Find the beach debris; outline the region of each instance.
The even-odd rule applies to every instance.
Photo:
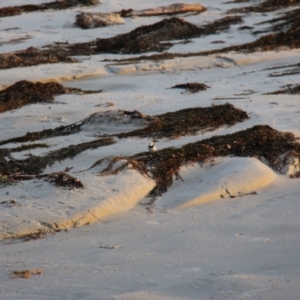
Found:
[[[300,94],[300,85],[294,85],[294,86],[290,84],[288,85],[286,85],[284,89],[278,90],[273,92],[265,93],[263,94],[266,95],[272,95],[276,94],[274,95],[283,94]]]
[[[116,143],[112,138],[101,138],[89,142],[81,143],[76,145],[72,145],[48,152],[43,156],[39,156],[31,155],[24,159],[13,159],[11,158],[7,160],[6,159],[0,160],[0,172],[6,175],[9,180],[27,180],[42,176],[41,174],[46,167],[52,165],[58,161],[60,162],[67,158],[72,158],[80,153],[89,149],[94,149]],[[73,180],[67,176],[58,175],[53,177],[55,184],[57,178],[57,183],[64,185],[64,182],[68,184],[73,182]],[[75,181],[74,183],[76,186],[77,184]]]
[[[248,114],[244,111],[236,108],[231,104],[227,103],[222,105],[216,105],[208,107],[194,107],[173,112],[170,112],[160,115],[153,116],[149,121],[148,126],[143,128],[118,134],[116,135],[120,138],[136,136],[143,137],[150,137],[155,139],[164,138],[170,138],[174,139],[183,136],[195,134],[200,131],[210,131],[222,126],[231,126],[239,122],[242,122],[249,118]]]
[[[64,171],[60,172],[54,172],[46,176],[43,176],[45,180],[55,184],[56,186],[63,187],[67,187],[71,189],[78,188],[79,188],[83,189],[84,187],[83,183],[78,179],[66,173],[72,169],[73,168],[66,168]]]
[[[36,233],[31,233],[26,235],[22,237],[21,236],[21,241],[24,242],[28,242],[33,240],[37,240],[44,239],[45,237],[45,233],[41,232],[34,232]]]
[[[60,1],[55,1],[46,3],[38,4],[40,5],[31,4],[16,6],[12,6],[4,7],[0,8],[0,17],[19,15],[25,12],[41,11],[50,9],[53,10],[60,10],[67,9],[72,7],[81,6],[89,6],[96,5],[100,3],[98,0],[58,0]]]
[[[0,42],[0,46],[7,44],[15,44],[22,43],[24,41],[32,38],[33,37],[28,34],[25,35],[17,38],[14,38],[7,41]]]
[[[84,121],[80,121],[75,123],[64,126],[62,125],[53,129],[45,129],[41,131],[33,132],[28,132],[23,136],[13,138],[1,141],[0,140],[0,145],[4,145],[10,143],[16,143],[31,142],[37,140],[45,139],[57,136],[61,136],[73,134],[79,132],[82,124],[84,124]],[[7,149],[1,149],[0,154],[0,159],[2,153],[2,156],[9,156],[8,152],[15,152],[18,147],[17,148]],[[18,150],[22,151],[23,149],[21,148]]]
[[[98,38],[92,41],[83,43],[77,43],[71,44],[67,42],[58,42],[44,46],[42,50],[32,47],[25,50],[9,53],[0,54],[0,69],[4,69],[18,67],[23,67],[49,63],[51,64],[59,62],[73,63],[79,61],[71,56],[85,55],[89,56],[94,54],[105,53],[135,54],[153,51],[160,52],[170,48],[174,44],[173,40],[185,40],[182,42],[187,42],[192,38],[196,38],[201,36],[215,34],[219,32],[227,30],[232,25],[243,22],[241,16],[236,16],[228,16],[199,27],[182,19],[174,17],[164,19],[154,24],[141,26],[127,33],[122,34],[109,38]]]
[[[281,172],[284,155],[292,151],[296,153],[300,153],[300,145],[294,135],[288,132],[281,132],[274,129],[267,125],[255,125],[257,126],[230,134],[219,136],[214,136],[210,138],[196,142],[187,144],[179,148],[165,148],[152,153],[142,152],[129,157],[118,157],[102,159],[92,165],[91,169],[105,160],[109,162],[108,166],[100,171],[100,175],[104,176],[116,174],[128,167],[135,169],[143,175],[152,177],[156,183],[156,187],[151,191],[150,196],[154,199],[167,191],[172,184],[174,179],[181,179],[179,172],[181,166],[197,163],[203,164],[217,157],[233,156],[246,157],[256,157],[277,171]],[[116,163],[122,161],[122,165],[115,168]]]
[[[65,88],[60,84],[56,82],[50,82],[44,83],[36,82],[36,83],[25,80],[21,80],[3,90],[0,91],[0,113],[10,110],[20,108],[27,104],[45,102],[53,101],[55,96],[63,94],[69,94],[73,93],[76,94],[84,94],[97,93],[102,92],[102,90],[92,91],[84,91],[80,89],[76,88]]]
[[[86,29],[90,28],[103,27],[107,26],[124,24],[124,19],[120,17],[120,15],[119,14],[107,13],[100,13],[102,12],[97,13],[93,13],[81,12],[81,13],[76,15],[76,18],[75,25],[81,28]]]
[[[296,75],[300,73],[300,63],[296,63],[296,64],[287,65],[276,67],[268,68],[264,70],[271,70],[282,69],[286,69],[282,71],[276,71],[270,74],[269,73],[269,77],[276,77],[285,76]]]
[[[68,56],[68,54],[65,50],[55,49],[49,48],[51,49],[41,50],[30,46],[30,48],[23,50],[11,53],[6,53],[0,54],[0,69],[7,69],[11,68],[22,67],[33,66],[41,64],[52,64],[60,62],[71,63],[79,62],[74,58]]]
[[[261,13],[265,12],[269,12],[284,8],[286,8],[292,6],[296,6],[300,4],[299,0],[286,0],[288,1],[282,0],[264,0],[257,4],[258,5],[253,5],[240,8],[235,8],[231,9],[226,13],[242,13],[257,12],[261,12]],[[228,3],[232,3],[241,2],[240,0],[236,0],[238,1],[226,2]]]
[[[258,33],[269,31],[273,31],[272,33],[263,36],[252,42],[243,44],[237,45],[206,51],[186,53],[169,53],[167,52],[159,54],[155,54],[147,56],[145,55],[138,57],[124,59],[112,60],[110,61],[117,61],[123,63],[129,63],[150,60],[158,60],[171,59],[179,57],[202,56],[232,52],[242,52],[247,53],[277,50],[282,50],[300,48],[300,42],[299,38],[300,32],[300,9],[298,8],[285,13],[281,17],[266,21],[263,23],[276,23],[281,22],[265,30],[255,32]],[[207,25],[207,30],[218,22],[222,25],[221,20]],[[282,1],[280,2],[291,3],[291,1]],[[225,26],[226,23],[222,24]]]
[[[21,278],[28,279],[33,275],[38,275],[42,274],[42,269],[34,269],[30,270],[27,269],[19,271],[15,271],[11,272],[13,273],[13,278]]]
[[[214,34],[220,31],[224,31],[234,24],[240,23],[242,20],[240,16],[229,16],[203,26],[199,27],[180,18],[174,17],[164,19],[154,24],[141,26],[128,33],[118,35],[108,39],[96,39],[96,52],[101,53],[110,53],[133,54],[154,51],[161,52],[171,47],[173,43],[167,41],[178,40],[186,40],[206,35]],[[71,51],[75,51],[78,45],[71,46]]]
[[[184,89],[189,92],[192,93],[196,93],[200,91],[204,91],[208,89],[206,88],[211,88],[205,84],[201,83],[197,83],[193,82],[195,83],[178,84],[174,86],[170,87],[173,88],[175,88]]]
[[[22,206],[21,205],[17,200],[11,199],[12,200],[8,200],[2,201],[0,203],[2,205],[4,205],[4,207],[9,207],[9,208],[18,206]]]
[[[174,4],[170,4],[170,5],[153,8],[140,10],[126,9],[124,9],[116,13],[120,14],[123,17],[134,17],[138,16],[139,17],[163,15],[170,15],[186,13],[188,12],[199,13],[203,12],[207,10],[206,8],[199,4],[190,4],[180,3],[176,3]]]
[[[110,250],[119,248],[119,246],[115,245],[100,245],[102,246],[98,246],[101,248]]]
[[[22,80],[5,89],[5,90],[0,91],[0,112],[4,112],[8,110],[19,108],[29,103],[47,102],[53,100],[55,95],[63,94],[64,90],[63,86],[58,83],[53,82],[45,83],[34,83],[24,80]]]

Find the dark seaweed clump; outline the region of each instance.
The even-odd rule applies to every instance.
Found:
[[[96,93],[102,92],[102,90],[94,91],[82,91],[81,89],[73,88],[65,88],[60,84],[56,82],[40,83],[41,82],[34,83],[26,80],[22,80],[1,91],[0,92],[0,113],[10,110],[20,108],[26,104],[52,101],[56,95],[66,94],[73,93],[85,94]]]
[[[289,152],[300,153],[300,145],[297,141],[296,137],[291,133],[280,132],[267,125],[258,125],[246,130],[239,131],[235,133],[221,136],[215,136],[211,138],[196,142],[187,144],[180,148],[166,148],[153,153],[149,153],[143,152],[130,157],[117,157],[111,160],[107,168],[102,171],[102,175],[106,175],[118,172],[127,167],[135,169],[145,175],[150,175],[156,181],[156,186],[150,195],[154,198],[165,192],[172,184],[174,179],[180,178],[179,171],[181,166],[197,163],[205,163],[216,157],[232,156],[255,157],[268,162],[270,166],[277,170],[280,170],[281,156]],[[114,163],[121,160],[127,161],[115,170],[113,170]],[[103,162],[103,158],[92,166],[93,167]]]
[[[0,8],[0,17],[19,15],[25,12],[41,11],[50,9],[61,10],[82,5],[87,6],[89,6],[99,4],[99,0],[58,0],[60,1],[55,1],[41,4],[39,5],[35,5],[31,4],[18,6],[11,6]]]
[[[176,138],[187,135],[195,134],[201,130],[213,130],[222,126],[231,126],[239,122],[242,122],[249,118],[248,114],[244,111],[236,108],[231,104],[228,103],[223,105],[217,105],[209,107],[195,107],[167,113],[160,115],[154,116],[152,120],[147,127],[129,132],[116,135],[120,138],[137,136],[138,137],[167,138]]]
[[[183,40],[188,41],[188,39],[213,34],[226,30],[232,25],[242,22],[241,16],[228,16],[214,22],[199,27],[184,20],[176,17],[168,18],[154,24],[145,26],[141,26],[128,33],[118,35],[114,37],[104,39],[98,38],[90,42],[70,44],[68,43],[57,43],[45,46],[43,50],[32,47],[25,50],[9,53],[0,54],[0,69],[5,69],[9,68],[30,66],[49,63],[51,64],[59,62],[73,63],[79,61],[71,56],[80,55],[91,55],[101,53],[135,54],[152,51],[160,52],[169,48],[173,45],[172,40]]]
[[[228,11],[228,13],[241,13],[258,12],[262,12],[260,13],[274,11],[282,8],[286,8],[291,6],[295,6],[300,4],[300,0],[266,0],[256,5],[253,5],[241,8],[235,8]],[[234,3],[248,2],[250,1],[246,1],[236,0],[238,1],[234,1]]]
[[[275,95],[282,94],[291,94],[295,95],[296,94],[300,94],[300,85],[292,86],[293,85],[289,85],[284,89],[278,90],[273,92],[267,93],[266,94],[266,95],[270,95],[275,94]]]
[[[210,87],[202,83],[187,83],[185,84],[178,84],[172,87],[173,88],[185,89],[191,93],[196,93],[200,91],[203,91],[208,90],[206,89]]]

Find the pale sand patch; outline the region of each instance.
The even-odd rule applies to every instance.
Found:
[[[233,197],[240,197],[255,192],[259,192],[260,189],[272,183],[277,176],[273,170],[255,158],[225,157],[227,158],[219,158],[214,161],[203,166],[195,165],[182,168],[180,175],[184,181],[179,180],[175,182],[166,195],[161,198],[158,202],[158,206],[169,209],[171,208],[181,209],[224,198]]]
[[[0,240],[5,238],[20,237],[29,234],[39,232],[45,233],[63,229],[85,225],[102,219],[113,214],[125,212],[129,210],[152,190],[155,184],[152,180],[141,175],[133,170],[125,170],[117,175],[104,177],[88,174],[83,174],[80,178],[87,188],[72,190],[54,187],[44,180],[23,182],[10,189],[9,194],[5,194],[5,189],[1,189],[1,199],[5,200],[14,199],[17,203],[14,207],[1,204],[0,217],[1,221],[0,226]]]

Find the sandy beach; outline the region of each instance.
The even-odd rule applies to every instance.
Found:
[[[85,0],[43,1],[12,0],[0,2],[0,299],[67,299],[186,300],[298,299],[300,294],[299,242],[300,212],[299,180],[300,166],[299,75],[299,3],[287,1],[195,1],[142,3],[132,0],[126,2]],[[153,141],[157,150],[151,153],[147,147]]]

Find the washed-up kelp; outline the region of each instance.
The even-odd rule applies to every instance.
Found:
[[[197,92],[206,90],[210,87],[202,83],[187,83],[185,84],[178,84],[172,87],[173,88],[185,89],[187,91],[191,93],[197,93]]]
[[[165,52],[161,54],[156,54],[147,56],[145,55],[133,58],[126,59],[112,60],[118,62],[127,63],[138,62],[142,60],[152,60],[156,61],[166,59],[172,59],[178,57],[182,57],[203,56],[215,54],[233,52],[231,51],[250,53],[260,51],[269,51],[282,48],[284,49],[289,48],[300,48],[300,15],[295,18],[290,20],[288,25],[281,31],[263,36],[252,42],[239,45],[231,46],[213,50],[190,53],[171,53]]]
[[[58,43],[45,46],[46,49],[41,50],[31,47],[25,50],[9,53],[0,54],[0,69],[30,66],[49,63],[51,64],[59,62],[73,63],[79,61],[71,56],[80,55],[91,55],[101,53],[114,53],[127,54],[140,53],[152,51],[156,51],[160,52],[167,49],[173,45],[172,40],[185,40],[205,35],[214,34],[221,31],[227,30],[232,25],[242,22],[241,16],[229,16],[214,22],[198,27],[188,22],[178,18],[165,19],[152,25],[143,26],[139,27],[128,33],[118,35],[112,38],[102,39],[98,38],[90,42],[70,44],[68,43]]]
[[[12,6],[0,8],[0,17],[19,15],[25,12],[41,11],[50,9],[54,10],[61,10],[73,7],[80,6],[87,6],[96,5],[100,3],[98,0],[58,0],[60,1],[56,1],[45,3],[38,5],[31,4],[18,6]]]
[[[78,179],[66,173],[68,172],[64,171],[61,171],[63,172],[54,172],[44,177],[45,180],[56,185],[56,186],[63,187],[68,187],[69,189],[80,188],[84,188],[84,186],[82,182]]]
[[[228,13],[240,13],[259,12],[267,12],[274,11],[279,9],[298,5],[300,4],[300,0],[265,0],[260,3],[256,5],[253,5],[241,8],[235,8],[228,11]],[[249,2],[247,1],[243,1],[237,0],[239,1],[234,1],[235,3],[244,2]]]
[[[216,32],[227,30],[231,25],[239,23],[242,21],[240,16],[230,16],[206,25],[198,27],[182,19],[174,17],[166,19],[152,25],[147,25],[139,27],[128,33],[119,35],[108,39],[98,39],[96,42],[96,51],[99,53],[110,53],[133,54],[154,51],[161,52],[171,47],[173,43],[167,41],[187,39],[199,37],[205,35],[215,34]]]
[[[239,122],[242,122],[249,118],[248,114],[244,111],[236,108],[229,103],[222,105],[217,105],[203,108],[201,107],[195,107],[167,113],[160,115],[154,116],[147,127],[129,132],[116,135],[120,138],[137,136],[141,137],[164,138],[176,138],[187,135],[195,134],[201,130],[213,130],[222,126],[231,126]]]
[[[79,60],[69,57],[67,52],[63,49],[54,49],[52,48],[44,50],[40,50],[31,46],[30,48],[24,50],[11,53],[6,53],[0,54],[0,69],[5,69],[18,67],[22,67],[33,66],[41,64],[52,64],[60,62],[71,63],[79,62],[77,61]]]
[[[255,157],[268,162],[270,166],[276,170],[280,169],[283,155],[289,152],[300,153],[300,145],[294,135],[288,132],[280,132],[267,125],[258,125],[246,130],[239,131],[235,133],[221,136],[215,136],[211,138],[192,143],[187,144],[180,148],[167,148],[151,153],[145,152],[134,155],[130,157],[117,157],[109,160],[108,166],[102,171],[102,175],[114,174],[127,167],[134,169],[145,175],[152,176],[156,183],[156,186],[149,196],[155,197],[160,195],[165,192],[172,185],[174,178],[180,178],[179,171],[181,166],[197,163],[201,164],[209,161],[217,157],[231,156],[231,155],[243,157]],[[124,161],[123,165],[118,164],[118,168],[114,169],[115,162]],[[106,159],[102,159],[94,163],[93,167],[102,163]]]
[[[277,77],[284,76],[295,75],[300,73],[300,63],[296,63],[298,64],[287,65],[276,67],[268,68],[263,70],[272,70],[285,69],[287,70],[280,71],[276,71],[268,75],[271,77]]]
[[[279,90],[273,92],[265,93],[265,95],[280,94],[300,94],[300,85],[294,85],[296,86],[291,85],[287,85],[286,88]]]
[[[88,142],[72,145],[48,152],[45,156],[39,156],[31,155],[25,159],[11,159],[10,153],[8,149],[0,149],[0,174],[9,175],[12,179],[16,173],[17,175],[16,177],[20,177],[19,175],[37,175],[43,172],[47,166],[52,166],[55,162],[63,160],[69,158],[73,158],[80,153],[89,149],[94,149],[116,143],[112,138],[102,138],[104,139],[99,139]]]
[[[94,91],[82,91],[81,89],[73,88],[65,88],[60,84],[56,82],[40,83],[41,82],[34,83],[26,80],[22,80],[1,91],[0,92],[0,113],[13,109],[20,108],[25,105],[30,103],[47,102],[52,101],[56,95],[75,93],[81,93],[79,94],[90,93],[97,93],[102,92],[102,90]]]

